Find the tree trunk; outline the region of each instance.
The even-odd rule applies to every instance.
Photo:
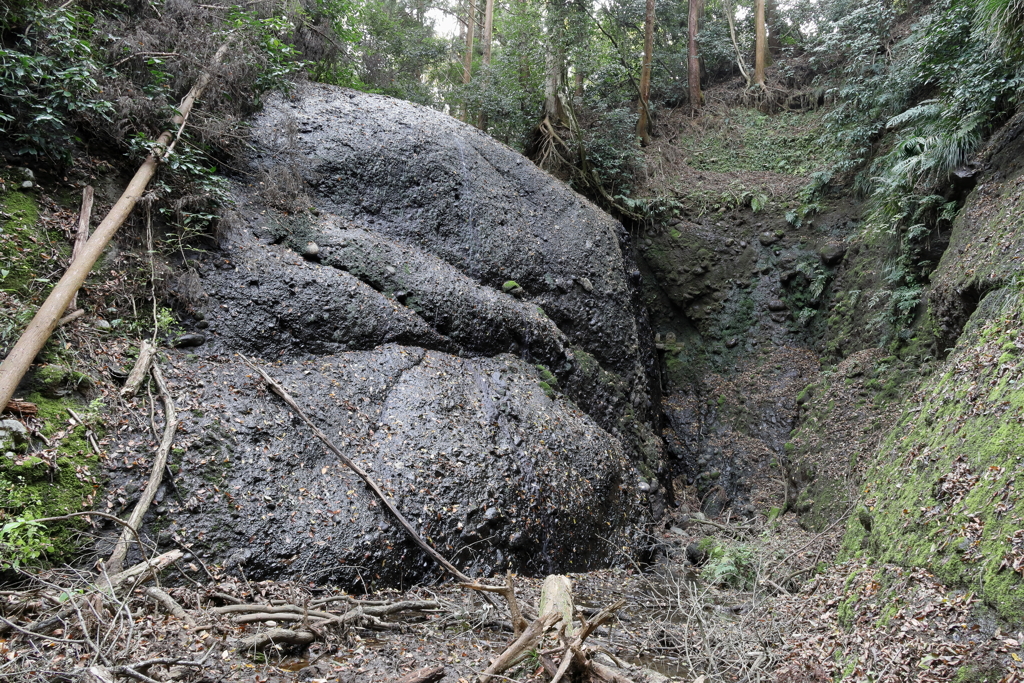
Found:
[[[493,25],[494,0],[486,0],[484,15],[483,42],[483,64],[489,68],[491,61]],[[478,127],[482,130],[486,131],[487,127],[487,114],[482,106],[478,121]],[[489,78],[489,74],[485,77]]]
[[[6,406],[35,358],[41,350],[111,239],[129,215],[156,172],[159,161],[165,153],[173,147],[174,135],[167,130],[157,139],[150,154],[138,170],[126,189],[53,289],[0,367],[0,406]],[[178,107],[178,113],[171,121],[182,130],[195,102],[203,93],[213,77],[212,70],[205,70]],[[229,48],[226,43],[214,54],[213,65],[219,64]]]
[[[765,0],[756,0],[755,33],[755,69],[754,84],[761,87],[765,87],[766,45],[765,10]]]
[[[644,55],[640,81],[638,110],[639,116],[636,132],[642,143],[645,147],[650,141],[650,126],[649,97],[651,74],[651,65],[653,57],[653,42],[655,5],[654,0],[646,0],[645,24]]]
[[[475,0],[469,0],[469,7],[467,17],[466,49],[464,59],[463,84],[469,84],[471,81],[473,56],[474,50],[474,35],[476,20],[476,4]],[[464,101],[462,121],[469,121],[469,103]]]
[[[743,54],[738,44],[735,29],[734,6],[731,2],[727,2],[725,9],[730,32],[730,36],[736,55],[738,68],[745,81],[748,88],[751,86],[751,77],[748,71],[743,58]]]
[[[563,9],[559,3],[551,3],[549,8],[548,25],[548,47],[546,59],[545,99],[542,118],[547,118],[552,126],[562,125],[566,122],[566,118],[560,93],[563,85],[564,71],[564,38]]]
[[[772,58],[781,54],[782,46],[779,22],[780,17],[776,0],[766,0],[765,17],[765,21],[767,36],[767,55],[768,63],[771,64],[773,60]]]
[[[689,0],[688,25],[688,64],[687,68],[688,78],[688,88],[691,111],[695,113],[699,111],[701,105],[702,97],[700,86],[700,65],[698,55],[697,35],[700,9],[700,0]]]

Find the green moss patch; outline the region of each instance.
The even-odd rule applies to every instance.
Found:
[[[51,399],[39,394],[31,394],[28,399],[39,406],[40,431],[50,442],[51,446],[24,457],[0,455],[0,528],[8,529],[0,535],[0,548],[5,563],[45,560],[52,562],[67,558],[79,548],[82,539],[80,533],[85,527],[84,521],[71,521],[37,526],[23,523],[31,520],[62,515],[90,508],[100,485],[97,458],[91,451],[86,435],[87,426],[71,426],[67,409],[71,408],[88,422],[96,410],[77,402],[66,399]]]
[[[1018,484],[1024,471],[1024,362],[1004,357],[1003,347],[1010,342],[1024,344],[1021,295],[1005,297],[1001,312],[966,335],[949,361],[949,371],[933,379],[916,394],[898,425],[892,430],[865,477],[863,495],[873,521],[870,533],[856,520],[850,522],[844,543],[846,555],[868,554],[884,561],[928,568],[947,584],[976,586],[980,596],[1004,618],[1020,622],[1024,617],[1024,531],[1024,508]]]

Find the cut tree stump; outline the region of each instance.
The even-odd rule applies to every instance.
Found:
[[[553,612],[560,614],[562,618],[562,623],[566,636],[572,636],[574,632],[573,621],[574,605],[572,595],[572,585],[570,579],[563,575],[550,575],[545,578],[542,586],[539,607],[540,616]]]

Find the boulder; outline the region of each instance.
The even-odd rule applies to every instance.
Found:
[[[290,98],[274,99],[254,125],[252,168],[266,178],[300,177],[313,210],[284,205],[272,186],[235,185],[236,209],[223,223],[220,249],[194,262],[205,344],[171,352],[165,375],[173,393],[186,397],[172,466],[180,467],[180,487],[193,493],[183,501],[166,499],[161,524],[193,543],[193,553],[262,579],[296,575],[348,585],[397,585],[436,575],[437,567],[409,539],[377,501],[256,378],[235,354],[252,355],[283,383],[316,423],[379,483],[423,537],[471,577],[510,569],[535,574],[582,571],[621,560],[620,548],[641,551],[651,503],[638,486],[644,471],[663,471],[663,445],[653,425],[657,366],[651,332],[629,275],[635,268],[620,247],[629,237],[621,225],[509,148],[442,113],[402,101],[320,85],[307,85]],[[112,471],[112,490],[129,474]],[[297,131],[285,141],[280,130]]]

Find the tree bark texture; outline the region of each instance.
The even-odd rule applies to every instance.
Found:
[[[756,0],[755,29],[755,69],[754,84],[763,87],[765,86],[766,49],[765,4],[765,0]]]
[[[688,15],[688,61],[687,65],[688,85],[688,92],[691,111],[696,112],[701,108],[702,98],[700,84],[700,63],[698,55],[698,47],[697,38],[700,9],[700,0],[689,0]]]

